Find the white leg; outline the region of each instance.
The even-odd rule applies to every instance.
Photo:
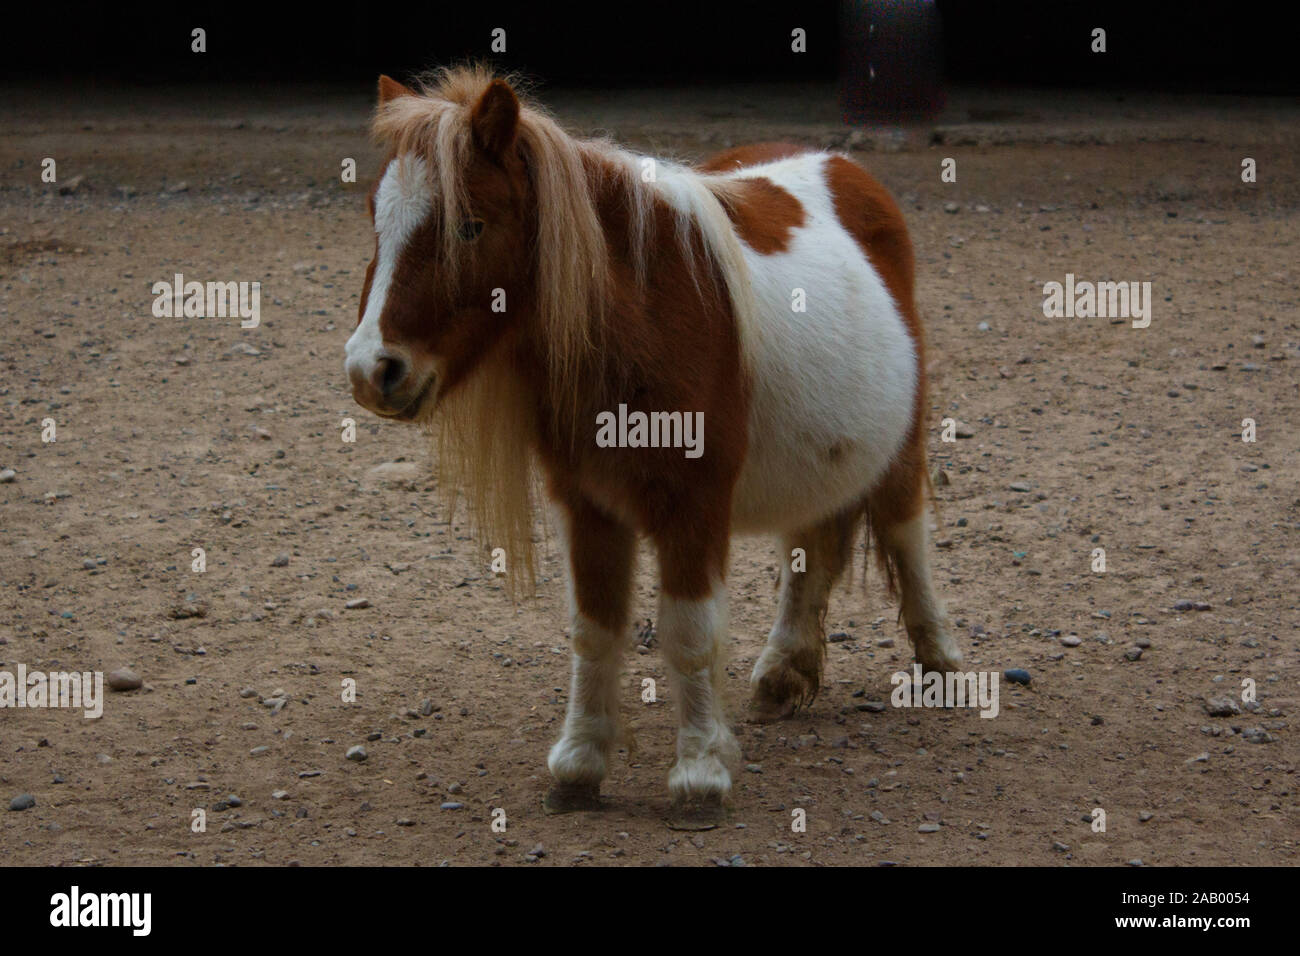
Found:
[[[597,624],[575,609],[573,615],[570,696],[562,735],[549,751],[548,764],[550,773],[559,784],[597,787],[606,775],[608,756],[619,735],[618,700],[618,684],[622,647],[619,635]]]
[[[739,747],[727,723],[721,702],[722,649],[728,625],[727,590],[720,581],[709,596],[701,599],[684,599],[661,593],[658,632],[668,659],[671,691],[676,699],[679,723],[677,759],[669,775],[669,792],[679,801],[721,801],[731,790],[731,770],[739,761]]]
[[[608,771],[608,761],[621,736],[618,697],[621,657],[628,639],[627,627],[635,542],[632,532],[580,498],[563,502],[562,542],[569,558],[570,572],[568,577],[572,648],[570,694],[562,734],[549,753],[548,768],[558,786],[547,797],[547,809],[554,811],[588,808],[598,795],[598,787]]]

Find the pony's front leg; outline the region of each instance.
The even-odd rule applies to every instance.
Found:
[[[657,631],[667,658],[671,691],[676,700],[679,725],[676,762],[669,774],[669,789],[677,804],[686,804],[689,812],[716,816],[731,789],[731,772],[739,761],[739,747],[727,723],[722,702],[724,667],[722,655],[728,624],[728,604],[724,575],[728,528],[701,524],[681,529],[680,537],[660,539],[661,590]]]
[[[635,537],[632,531],[580,498],[561,502],[564,544],[570,564],[569,585],[572,648],[570,696],[562,735],[549,751],[548,766],[555,783],[545,799],[546,810],[558,812],[599,807],[599,787],[607,771],[607,762],[619,739],[618,682],[622,653],[627,640],[630,588],[634,559]]]

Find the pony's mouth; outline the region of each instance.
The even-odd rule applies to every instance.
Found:
[[[384,417],[407,422],[416,420],[427,402],[434,395],[437,378],[437,374],[432,374],[418,393],[403,408],[396,412],[385,414]]]

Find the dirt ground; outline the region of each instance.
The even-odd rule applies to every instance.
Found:
[[[369,90],[283,89],[237,93],[94,91],[8,91],[0,108],[0,465],[16,474],[0,487],[0,670],[134,670],[145,687],[108,695],[102,719],[64,710],[0,710],[0,803],[30,793],[34,808],[0,812],[0,864],[375,864],[1118,865],[1297,864],[1297,591],[1300,243],[1300,129],[1294,104],[961,92],[936,124],[846,138],[827,89],[557,95],[550,104],[578,129],[603,128],[632,147],[694,158],[733,143],[786,137],[849,149],[900,198],[917,249],[919,297],[931,344],[930,452],[939,471],[935,568],[971,670],[1028,669],[1030,686],[1002,685],[1001,714],[888,707],[891,673],[911,667],[910,648],[874,568],[839,586],[831,602],[826,682],[812,709],[765,728],[743,722],[748,675],[775,613],[777,552],[769,539],[738,539],[733,547],[727,700],[744,753],[727,825],[695,834],[664,825],[675,728],[662,658],[655,647],[628,656],[623,704],[639,750],[614,760],[606,813],[544,816],[545,755],[563,720],[568,671],[562,572],[550,538],[536,600],[513,607],[466,528],[449,520],[420,434],[353,405],[340,367],[371,248],[363,196],[379,159],[365,137]],[[261,327],[242,331],[235,319],[154,318],[151,285],[178,272],[193,280],[261,281]],[[1044,319],[1042,284],[1078,278],[1151,282],[1155,307],[1149,329],[1106,319]],[[1244,677],[1256,682],[1258,701],[1233,717],[1210,716],[1206,699],[1240,696]],[[643,552],[635,614],[654,615],[655,584]],[[942,442],[943,418],[961,421],[972,437]],[[358,160],[358,184],[338,182],[343,158]],[[57,158],[58,185],[39,181],[45,156]],[[1242,157],[1258,161],[1258,183],[1240,181]],[[658,703],[640,702],[642,678],[658,681]],[[940,182],[940,161],[956,158],[958,182]],[[356,443],[340,440],[343,418],[357,419]],[[207,832],[191,832],[192,810],[207,810]],[[191,571],[193,548],[206,549],[206,572]],[[1257,422],[1257,442],[1241,441],[1246,417]],[[1106,549],[1106,573],[1090,570],[1097,547]],[[1106,810],[1106,832],[1093,832],[1093,808]],[[41,441],[45,418],[56,420],[56,442]],[[806,832],[792,832],[793,810],[806,811]]]

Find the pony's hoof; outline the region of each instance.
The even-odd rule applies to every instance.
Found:
[[[714,829],[726,823],[726,811],[721,797],[707,797],[675,801],[665,822],[668,828],[680,831],[704,831]]]
[[[961,672],[963,658],[959,646],[945,628],[933,628],[909,629],[909,636],[912,640],[916,660],[921,666],[923,672],[954,673]]]
[[[811,654],[765,666],[766,662],[760,660],[751,679],[753,694],[749,707],[749,721],[756,723],[766,723],[789,718],[801,707],[810,705],[820,686],[820,660]]]
[[[747,720],[752,723],[759,724],[765,724],[787,719],[793,716],[798,706],[797,699],[789,697],[777,697],[759,688],[755,692],[748,705]]]
[[[589,811],[597,811],[605,809],[606,805],[600,796],[598,785],[575,784],[554,784],[543,798],[543,809],[547,815]]]

